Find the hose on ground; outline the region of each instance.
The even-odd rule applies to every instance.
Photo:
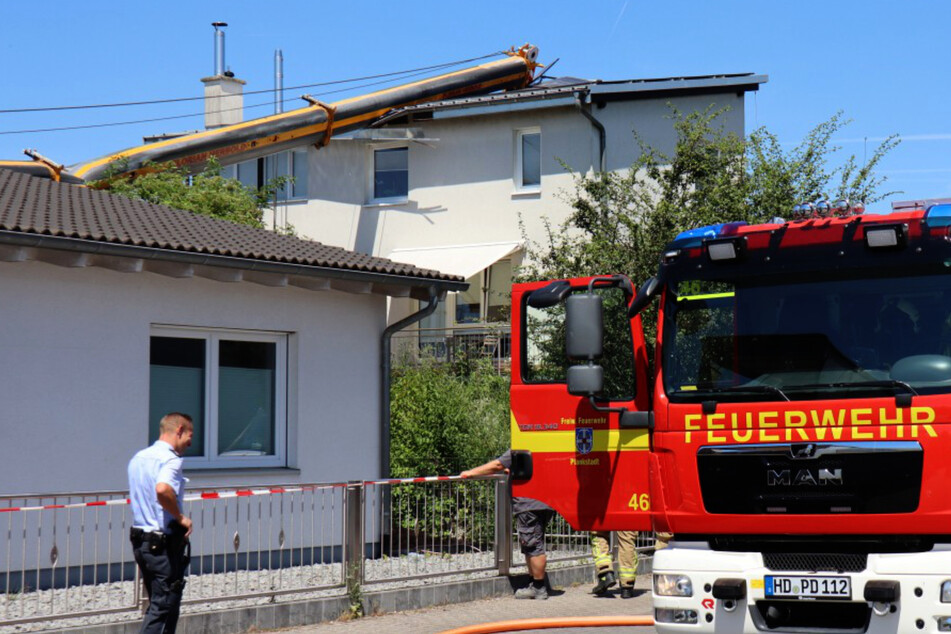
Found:
[[[654,626],[654,619],[649,616],[603,616],[601,617],[564,617],[520,619],[503,621],[466,626],[444,631],[439,634],[491,634],[520,631],[565,628],[627,626]]]

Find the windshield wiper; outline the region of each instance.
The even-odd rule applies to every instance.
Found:
[[[770,385],[760,384],[758,385],[742,385],[727,387],[698,388],[695,393],[765,393],[774,394],[781,397],[785,401],[790,401],[787,395],[780,388]]]
[[[874,380],[854,382],[841,382],[817,384],[798,385],[786,386],[787,389],[809,389],[832,388],[837,388],[888,387],[894,387],[901,388],[913,395],[918,396],[919,394],[909,383],[895,379],[881,379],[879,380]]]

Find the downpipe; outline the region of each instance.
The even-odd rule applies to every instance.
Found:
[[[391,402],[390,390],[391,386],[391,340],[395,333],[411,325],[420,321],[434,312],[440,300],[440,295],[445,296],[445,290],[440,294],[434,286],[428,287],[429,297],[427,305],[419,311],[387,327],[382,334],[381,385],[381,406],[382,420],[381,437],[380,478],[390,478],[390,438],[391,416],[390,408]]]
[[[582,100],[582,92],[575,93],[575,104],[580,113],[587,119],[598,132],[599,136],[599,173],[606,173],[606,130],[602,123],[592,115],[589,109]]]

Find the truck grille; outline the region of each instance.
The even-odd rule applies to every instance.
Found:
[[[818,572],[822,571],[835,572],[860,572],[865,570],[867,566],[867,554],[815,553],[763,553],[764,564],[766,568],[775,571],[807,571]]]
[[[787,443],[746,446],[701,447],[697,452],[698,469],[704,508],[714,514],[839,514],[912,513],[918,508],[922,480],[923,450],[917,441],[891,441],[893,442]]]

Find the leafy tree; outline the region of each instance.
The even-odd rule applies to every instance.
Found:
[[[290,180],[287,176],[273,179],[260,189],[249,188],[236,179],[226,178],[221,175],[221,165],[212,157],[203,171],[191,176],[187,170],[170,163],[148,166],[149,171],[134,178],[120,176],[121,165],[116,165],[106,178],[93,184],[94,187],[108,188],[112,193],[227,220],[263,229],[263,210],[274,197],[275,193]]]
[[[529,263],[518,273],[521,280],[548,279],[623,272],[639,283],[655,273],[661,249],[683,230],[714,223],[731,221],[764,222],[788,212],[798,203],[825,198],[869,204],[896,192],[877,193],[886,180],[874,171],[886,154],[900,143],[896,135],[886,138],[861,167],[853,154],[837,165],[830,166],[840,149],[830,139],[848,123],[840,112],[814,128],[799,145],[786,152],[775,135],[760,127],[745,140],[725,130],[718,119],[724,111],[710,109],[683,114],[675,109],[671,113],[677,137],[674,153],[669,156],[635,136],[642,154],[627,171],[575,175],[574,190],[565,196],[573,211],[557,229],[548,224],[545,237],[539,242],[528,239]]]

